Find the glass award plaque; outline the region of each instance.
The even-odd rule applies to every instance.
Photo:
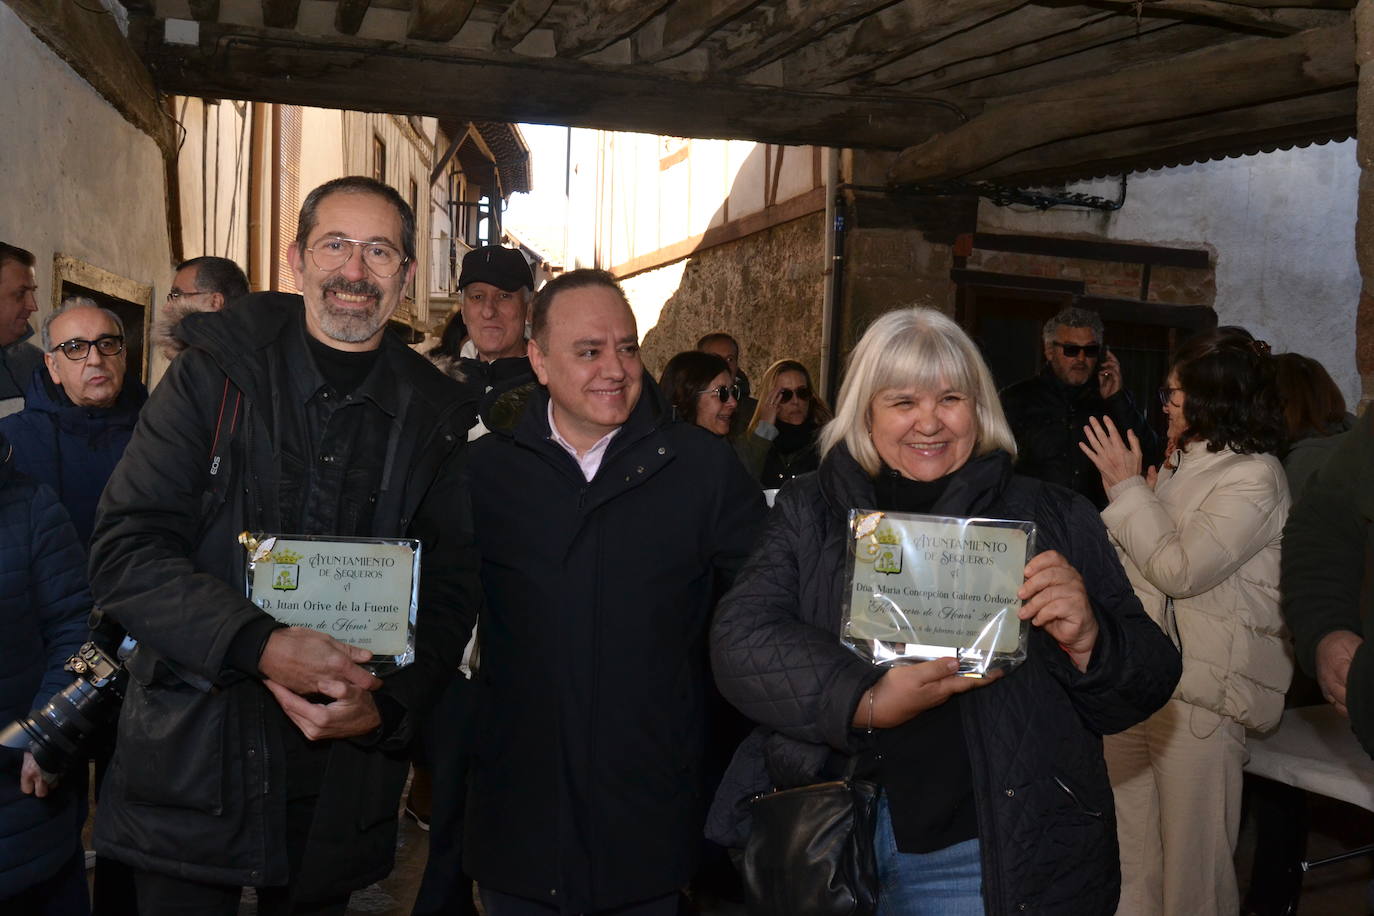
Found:
[[[852,508],[849,519],[850,556],[841,639],[852,651],[875,664],[888,665],[956,657],[961,676],[981,677],[996,669],[1014,667],[1025,660],[1029,624],[1016,617],[1022,603],[1016,595],[1024,581],[1023,569],[1034,553],[1035,527],[1033,522],[982,518],[960,518]]]
[[[421,545],[415,538],[341,538],[320,536],[244,534],[239,538],[250,554],[246,574],[246,593],[253,603],[284,624],[324,632],[340,641],[373,652],[373,659],[362,666],[379,674],[414,662]]]

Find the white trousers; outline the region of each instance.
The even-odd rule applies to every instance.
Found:
[[[1243,766],[1247,758],[1244,727],[1228,718],[1173,698],[1151,718],[1124,732],[1104,737],[1104,752],[1114,792],[1121,854],[1122,892],[1117,916],[1236,916],[1240,899],[1233,862],[1240,822]]]

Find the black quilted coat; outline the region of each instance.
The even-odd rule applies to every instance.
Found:
[[[961,467],[931,511],[936,514],[1031,519],[1038,525],[1037,548],[1058,550],[1083,574],[1101,631],[1087,673],[1080,673],[1048,634],[1033,628],[1027,660],[998,683],[963,696],[964,731],[974,771],[974,788],[983,859],[983,894],[987,913],[1110,914],[1116,909],[1120,880],[1113,802],[1099,737],[1142,721],[1165,703],[1180,675],[1180,658],[1169,640],[1144,613],[1089,502],[1065,489],[1011,475],[1009,456],[995,451]],[[865,735],[850,724],[860,697],[883,673],[838,643],[849,507],[874,507],[873,483],[841,445],[825,458],[818,473],[800,477],[782,491],[754,554],[720,605],[712,634],[712,660],[718,684],[725,697],[762,725],[739,749],[714,804],[707,833],[724,844],[740,846],[748,835],[747,799],[771,787],[802,784],[833,776],[845,755],[862,751]]]

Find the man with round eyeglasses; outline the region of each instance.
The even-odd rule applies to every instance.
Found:
[[[69,297],[43,321],[41,333],[45,364],[28,379],[24,410],[0,420],[0,433],[13,444],[16,468],[50,486],[73,519],[83,549],[89,544],[99,496],[126,448],[148,392],[137,379],[127,379],[123,324],[117,315],[85,297]]]
[[[394,861],[397,813],[411,735],[453,669],[479,603],[470,509],[464,482],[465,435],[474,411],[462,388],[385,330],[416,265],[414,213],[395,189],[367,177],[346,177],[326,183],[306,196],[288,257],[301,295],[251,293],[224,310],[186,315],[176,332],[186,346],[159,384],[102,499],[92,546],[91,587],[103,611],[139,642],[126,662],[131,674],[95,831],[96,850],[134,868],[140,914],[237,913],[242,886],[256,887],[260,912],[344,914],[351,891],[384,877]],[[413,661],[380,678],[365,667],[373,654],[348,642],[338,614],[317,607],[326,627],[283,625],[245,595],[244,531],[346,539],[414,537],[422,542]]]
[[[1042,338],[1045,365],[1038,375],[1009,386],[1001,392],[1002,405],[1017,443],[1016,471],[1067,487],[1086,496],[1100,511],[1107,503],[1100,474],[1078,446],[1084,439],[1083,429],[1090,417],[1110,416],[1123,435],[1132,429],[1141,443],[1147,465],[1159,463],[1159,439],[1122,384],[1121,365],[1106,345],[1102,319],[1094,312],[1068,306],[1044,323]]]

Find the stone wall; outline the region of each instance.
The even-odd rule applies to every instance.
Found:
[[[632,276],[622,282],[638,317],[645,365],[657,377],[668,360],[679,351],[692,348],[705,333],[722,330],[733,334],[741,345],[741,366],[755,383],[770,363],[782,357],[797,358],[817,373],[820,365],[824,267],[824,214],[818,212],[700,252],[686,260]]]

